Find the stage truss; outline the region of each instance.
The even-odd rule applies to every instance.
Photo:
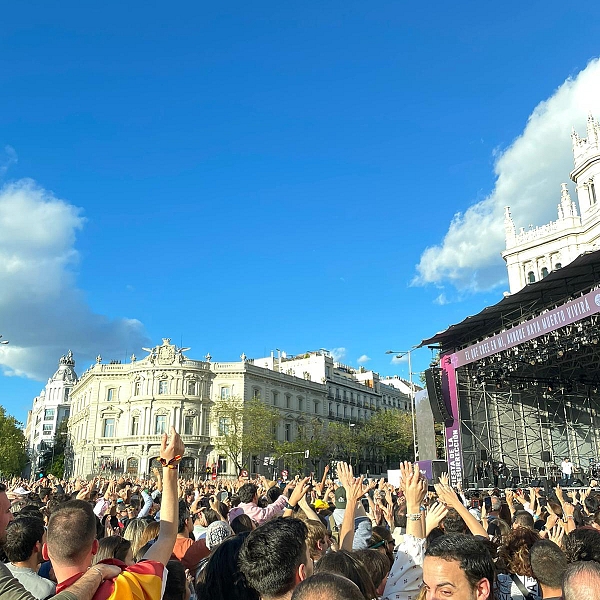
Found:
[[[523,481],[537,478],[541,475],[554,474],[563,457],[567,456],[587,474],[600,455],[600,326],[598,315],[594,316],[458,369],[457,378],[465,475],[470,481],[478,479],[483,468],[488,476],[499,463],[507,466],[511,477],[518,475]],[[549,451],[552,459],[546,464],[542,459],[542,451]],[[487,460],[482,460],[482,449]]]

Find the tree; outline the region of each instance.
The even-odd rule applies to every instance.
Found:
[[[0,474],[4,476],[10,476],[19,475],[27,464],[26,441],[19,422],[14,417],[7,415],[4,407],[0,406]]]
[[[401,460],[413,460],[413,441],[412,418],[410,413],[397,410],[377,411],[364,425],[364,441],[365,447],[380,450],[385,457],[386,464],[396,463]]]
[[[275,442],[275,456],[284,459],[286,465],[292,473],[303,473],[308,470],[307,467],[312,466],[312,471],[316,471],[319,464],[322,460],[327,461],[333,449],[333,445],[329,436],[329,431],[321,419],[312,418],[307,421],[300,421],[298,427],[298,434],[293,441]],[[305,451],[309,451],[308,464],[305,455]]]
[[[264,404],[261,400],[256,398],[246,402],[238,396],[233,396],[216,402],[213,408],[213,421],[217,429],[217,435],[215,439],[215,449],[224,454],[233,462],[238,471],[243,467],[245,457],[249,461],[251,456],[272,450],[274,437],[273,431],[280,419],[280,415],[278,411]]]

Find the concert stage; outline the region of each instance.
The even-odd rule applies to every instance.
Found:
[[[440,366],[428,373],[428,393],[436,421],[446,422],[446,445],[451,481],[492,488],[498,479],[508,487],[520,487],[539,482],[544,478],[561,479],[559,464],[565,456],[580,469],[574,476],[583,486],[600,476],[600,250],[582,255],[566,267],[551,273],[546,277],[421,343],[440,350]]]

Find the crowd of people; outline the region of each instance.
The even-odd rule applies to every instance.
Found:
[[[159,467],[148,478],[102,477],[66,481],[48,477],[32,483],[14,479],[0,484],[0,536],[3,561],[0,565],[0,599],[5,600],[93,600],[259,600],[361,600],[388,599],[519,600],[600,598],[600,493],[589,489],[568,492],[558,487],[547,494],[539,488],[464,493],[444,476],[431,489],[415,464],[402,463],[400,485],[354,476],[351,465],[338,462],[335,473],[326,468],[322,478],[297,477],[288,482],[243,478],[236,481],[196,481],[179,478],[178,465],[185,451],[180,436],[173,430],[162,441]]]

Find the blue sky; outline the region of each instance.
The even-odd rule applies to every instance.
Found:
[[[80,373],[97,353],[119,360],[166,336],[193,349],[187,354],[198,359],[209,351],[215,360],[235,360],[242,352],[255,357],[281,347],[291,354],[324,347],[345,349],[343,362],[356,365],[358,359],[383,374],[408,375],[406,364],[390,364],[387,348],[404,349],[500,299],[506,285],[498,240],[468,249],[449,234],[455,213],[466,215],[456,226],[463,240],[486,232],[470,220],[468,208],[502,200],[497,181],[547,180],[550,191],[568,178],[570,141],[563,131],[568,122],[582,129],[589,108],[600,110],[598,95],[590,93],[600,76],[594,4],[583,2],[574,7],[560,2],[427,4],[345,2],[289,4],[271,2],[210,5],[203,3],[84,3],[13,3],[4,7],[0,35],[0,331],[11,343],[0,350],[0,403],[21,420],[61,355],[72,348]],[[541,224],[553,217],[558,198],[545,191],[542,199],[527,194],[514,221]],[[566,149],[559,163],[547,165],[545,174],[515,173],[514,164],[546,165],[544,150],[550,137]],[[515,139],[538,140],[522,161]],[[416,353],[414,371],[426,368],[431,354],[426,350]]]

